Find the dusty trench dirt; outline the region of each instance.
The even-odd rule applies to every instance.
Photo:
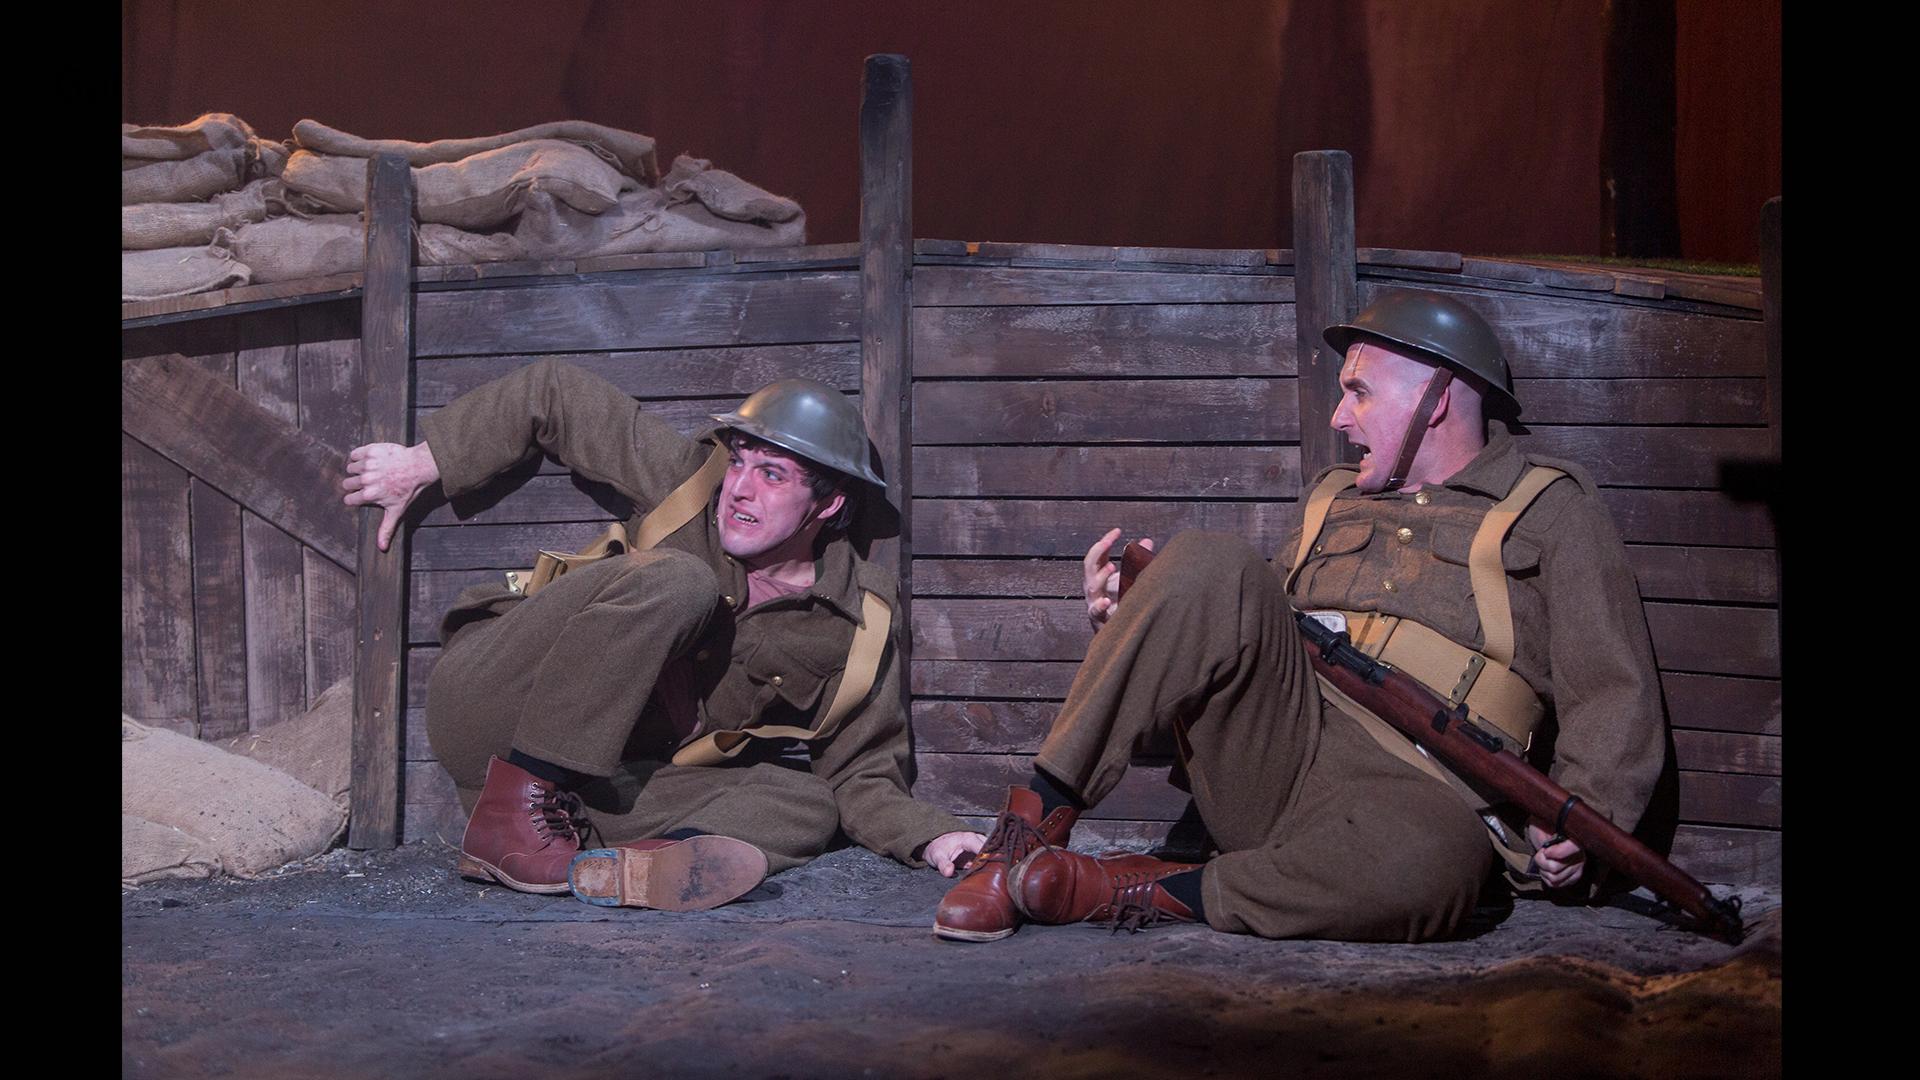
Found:
[[[380,853],[334,852],[263,880],[172,883],[122,891],[122,1070],[125,1077],[1017,1077],[1217,1076],[1764,1077],[1780,1075],[1780,892],[1741,888],[1751,931],[1738,947],[1672,928],[1636,911],[1523,901],[1479,920],[1461,939],[1415,946],[1263,941],[1186,925],[1117,936],[1089,926],[1027,927],[1003,942],[972,946],[935,940],[929,923],[948,881],[852,848],[834,852],[717,911],[681,914],[591,907],[568,898],[532,897],[459,879],[452,847],[429,842]]]

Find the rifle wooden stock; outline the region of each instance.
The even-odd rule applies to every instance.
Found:
[[[1538,820],[1552,822],[1556,833],[1572,839],[1586,851],[1695,918],[1707,931],[1738,941],[1742,928],[1737,904],[1716,899],[1706,887],[1544,775],[1468,719],[1464,704],[1449,709],[1442,698],[1412,677],[1353,648],[1348,637],[1297,611],[1296,618],[1314,670],[1346,695],[1422,747],[1459,776],[1513,803]],[[1119,590],[1122,596],[1154,555],[1151,551],[1131,542],[1122,553]]]

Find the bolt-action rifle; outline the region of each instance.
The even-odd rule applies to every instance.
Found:
[[[1451,708],[1437,694],[1408,675],[1357,650],[1345,631],[1336,631],[1304,613],[1295,613],[1314,670],[1347,696],[1399,731],[1457,774],[1504,798],[1541,821],[1551,821],[1557,835],[1573,839],[1585,850],[1690,915],[1704,931],[1737,942],[1743,929],[1737,898],[1716,899],[1706,887],[1557,784],[1469,720],[1464,702]],[[1153,551],[1130,542],[1121,554],[1119,588],[1122,595],[1151,560]]]

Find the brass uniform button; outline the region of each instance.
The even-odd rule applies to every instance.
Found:
[[[1430,496],[1426,491],[1422,491],[1415,494],[1414,499],[1417,505],[1424,506],[1429,505],[1432,501]]]
[[[776,686],[782,686],[784,682],[783,677],[777,674],[771,677],[772,684]]]
[[[1402,527],[1396,531],[1396,537],[1401,544],[1409,544],[1413,539],[1413,532],[1410,528]]]
[[[1383,589],[1388,592],[1393,592],[1397,590],[1397,586],[1391,580],[1383,581]]]
[[[735,604],[735,597],[731,595],[727,595],[723,597],[725,603],[730,607]]]
[[[1324,552],[1324,544],[1317,544],[1313,550],[1315,554],[1318,554]]]

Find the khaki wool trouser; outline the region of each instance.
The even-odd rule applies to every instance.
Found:
[[[518,751],[600,779],[579,790],[603,842],[614,843],[651,838],[682,827],[742,839],[766,851],[772,873],[800,865],[827,848],[839,825],[832,789],[811,773],[766,762],[697,768],[667,764],[677,739],[663,712],[648,702],[665,665],[696,647],[718,608],[720,588],[711,570],[695,556],[668,548],[615,557],[568,572],[502,615],[470,621],[454,631],[430,677],[427,710],[428,741],[456,784],[464,809],[470,814],[484,784],[488,759]]]
[[[1356,722],[1323,703],[1280,578],[1248,543],[1230,534],[1187,532],[1172,539],[1097,635],[1035,765],[1093,806],[1111,791],[1140,747],[1172,736],[1185,766],[1198,812],[1222,854],[1208,863],[1201,878],[1207,923],[1218,930],[1278,938],[1415,941],[1449,934],[1472,908],[1493,860],[1483,824],[1451,790],[1381,749]]]

